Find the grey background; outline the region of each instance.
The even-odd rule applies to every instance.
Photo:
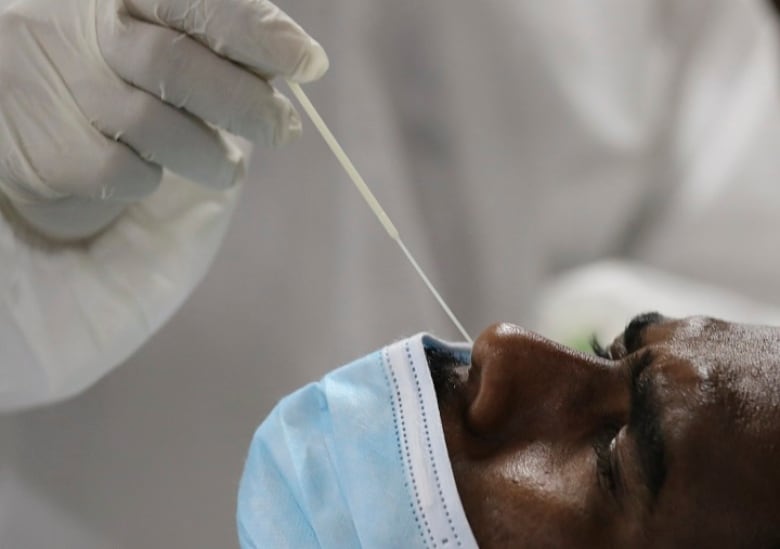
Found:
[[[694,166],[711,161],[706,148],[685,148],[712,135],[707,130],[680,137],[692,122],[680,119],[669,98],[695,99],[698,89],[687,65],[726,24],[727,2],[609,2],[580,3],[560,0],[546,3],[429,1],[301,0],[281,4],[328,49],[333,66],[326,79],[306,88],[389,211],[409,245],[473,335],[494,319],[533,323],[532,305],[539,287],[554,274],[589,260],[618,255],[733,288],[768,302],[777,300],[776,211],[780,117],[773,107],[757,120],[749,145],[725,175],[719,200],[691,214],[671,206]],[[256,151],[242,201],[211,272],[176,316],[128,362],[78,398],[46,409],[0,417],[0,546],[4,549],[182,547],[235,547],[235,496],[250,435],[279,397],[328,370],[399,337],[425,329],[453,339],[457,335],[350,186],[309,124],[303,140],[280,151]],[[600,77],[604,127],[596,128],[561,90],[559,67],[590,67]],[[568,37],[556,22],[589,12],[588,28],[602,31]],[[705,120],[716,119],[724,105],[714,104]],[[659,62],[662,76],[647,71]],[[589,79],[585,70],[573,87]]]

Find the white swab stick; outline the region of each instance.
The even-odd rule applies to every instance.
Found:
[[[472,339],[444,300],[428,278],[424,272],[400,238],[399,237],[396,241],[412,265],[424,282],[445,312],[460,332],[469,343],[473,343]]]
[[[288,85],[315,126],[364,199],[376,216],[390,237],[398,244],[405,255],[444,311],[468,342],[472,344],[472,339],[426,275],[402,241],[398,231],[372,192],[333,135],[298,83],[287,81]]]

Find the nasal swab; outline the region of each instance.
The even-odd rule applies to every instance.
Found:
[[[288,81],[288,85],[331,150],[388,234],[399,246],[407,258],[445,312],[468,342],[472,344],[472,339],[446,303],[402,241],[398,231],[372,192],[348,157],[300,86],[296,82]]]

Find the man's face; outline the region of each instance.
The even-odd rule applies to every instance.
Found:
[[[652,314],[637,318],[599,357],[576,352],[509,324],[494,325],[480,335],[473,348],[472,367],[462,367],[440,394],[442,420],[457,486],[471,526],[481,547],[763,547],[780,543],[780,329],[732,324],[704,318],[673,320]]]

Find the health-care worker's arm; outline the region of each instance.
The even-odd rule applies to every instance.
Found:
[[[318,79],[328,68],[328,60],[320,45],[274,5],[264,0],[0,0],[0,349],[0,412],[56,401],[81,391],[128,357],[170,317],[204,275],[223,236],[237,198],[244,167],[242,154],[228,133],[265,145],[284,144],[300,133],[300,119],[290,101],[268,83],[276,75],[302,82]]]

